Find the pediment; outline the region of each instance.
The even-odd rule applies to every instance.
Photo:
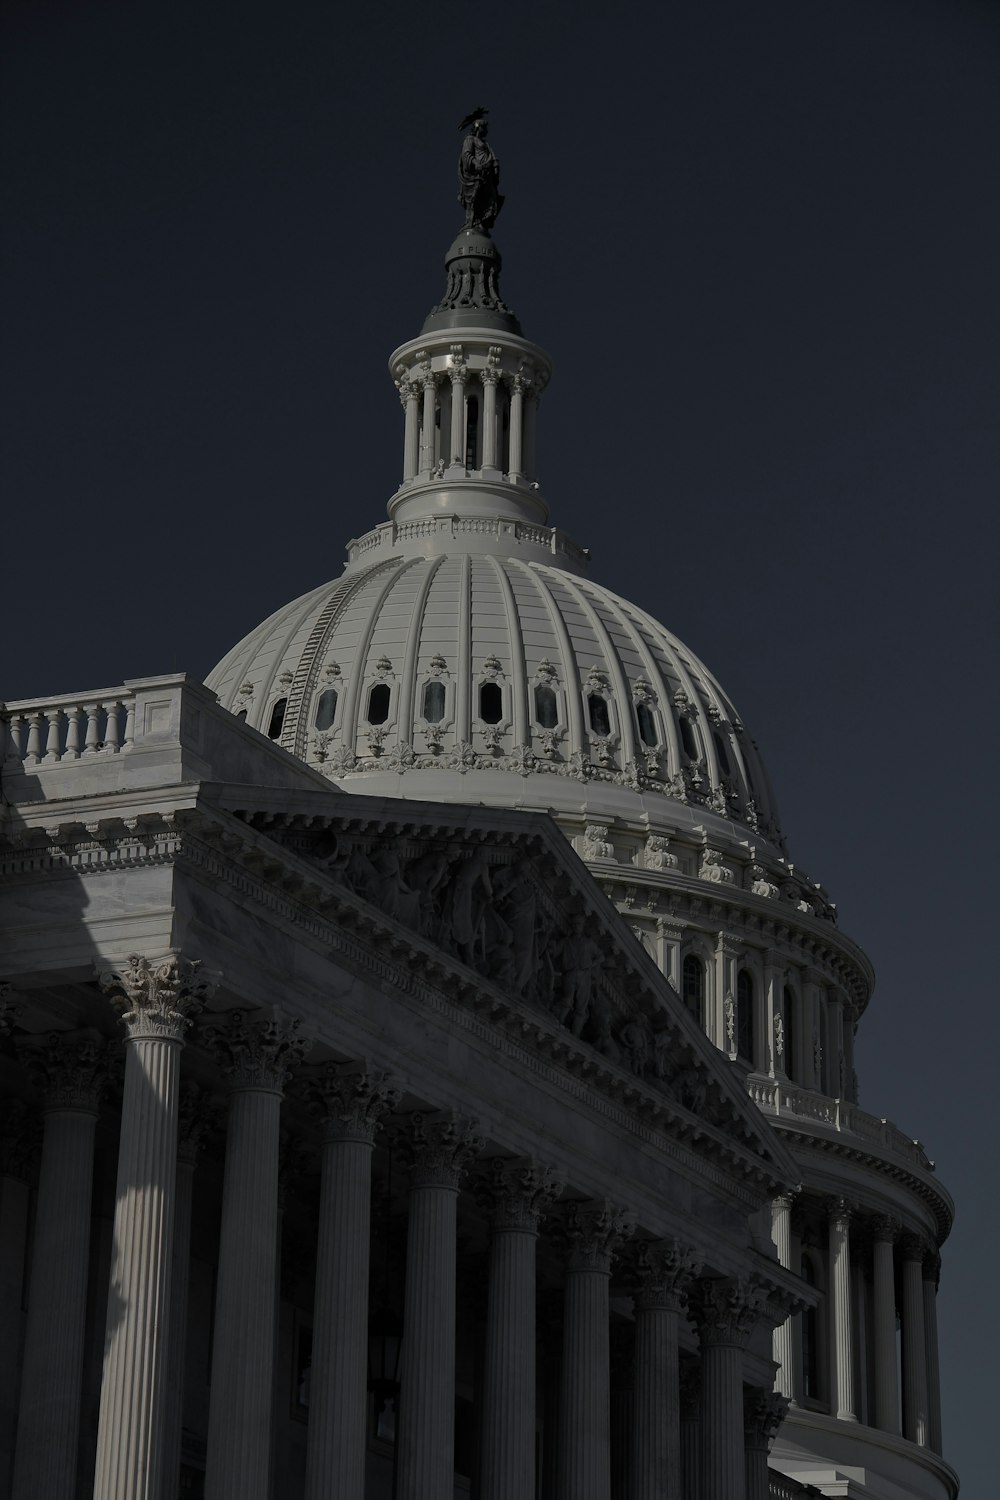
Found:
[[[202,788],[201,808],[210,802],[252,831],[258,862],[266,845],[293,863],[312,900],[419,976],[477,1008],[496,1029],[507,1029],[641,1117],[770,1194],[797,1182],[799,1174],[788,1152],[745,1093],[731,1063],[709,1042],[679,996],[555,825],[544,814],[392,801],[352,795],[217,786]]]

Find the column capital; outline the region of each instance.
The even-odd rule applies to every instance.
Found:
[[[906,1230],[900,1236],[899,1240],[903,1261],[916,1261],[922,1263],[929,1249],[926,1239],[920,1234]]]
[[[99,1109],[100,1099],[112,1071],[111,1059],[103,1039],[95,1033],[66,1033],[52,1032],[39,1044],[24,1044],[19,1051],[41,1094],[44,1113],[56,1110],[75,1110],[96,1115]]]
[[[790,1215],[798,1200],[801,1192],[800,1188],[796,1187],[777,1194],[771,1201],[773,1209],[787,1211]]]
[[[258,1090],[281,1093],[292,1071],[301,1061],[309,1045],[308,1039],[300,1037],[300,1020],[284,1015],[276,1006],[269,1015],[265,1012],[252,1015],[240,1010],[228,1011],[206,1035],[209,1047],[230,1082],[232,1091]]]
[[[386,1116],[398,1106],[402,1096],[401,1090],[393,1085],[386,1074],[355,1063],[339,1064],[329,1063],[303,1080],[303,1089],[320,1118],[324,1141],[351,1140],[372,1143]]]
[[[634,1234],[635,1222],[626,1209],[612,1205],[607,1199],[587,1202],[573,1202],[567,1206],[561,1227],[569,1246],[568,1269],[578,1271],[593,1271],[609,1274],[612,1260],[622,1244]]]
[[[702,1271],[702,1261],[694,1252],[674,1239],[642,1242],[636,1248],[635,1265],[638,1279],[634,1294],[635,1311],[667,1310],[679,1313],[685,1311],[690,1284]]]
[[[409,1117],[409,1138],[406,1147],[410,1163],[410,1179],[412,1187],[442,1187],[457,1191],[463,1177],[486,1142],[477,1134],[478,1124],[453,1111],[443,1111],[438,1113],[415,1113]]]
[[[744,1432],[748,1447],[769,1448],[780,1428],[790,1405],[789,1398],[779,1393],[756,1387],[744,1389]]]
[[[497,384],[500,378],[500,370],[494,365],[486,365],[479,373],[480,379],[484,386]]]
[[[171,952],[153,961],[140,954],[129,955],[120,970],[106,969],[98,975],[98,983],[119,1012],[130,1039],[148,1038],[181,1041],[193,1018],[217,986],[217,977],[202,972],[200,961],[188,960],[176,952]]]
[[[485,1164],[484,1174],[476,1184],[476,1198],[488,1214],[494,1231],[512,1230],[537,1233],[539,1220],[546,1215],[565,1185],[556,1175],[554,1169],[543,1166],[531,1158],[493,1159]]]
[[[833,1227],[847,1229],[856,1212],[856,1206],[849,1200],[842,1196],[832,1196],[825,1201],[825,1206],[828,1222]]]
[[[747,1276],[699,1278],[693,1285],[690,1297],[691,1316],[696,1326],[702,1347],[727,1346],[745,1347],[758,1320],[766,1308],[767,1292]]]
[[[876,1241],[895,1243],[901,1232],[901,1222],[897,1217],[886,1214],[877,1214],[870,1220],[873,1236]]]

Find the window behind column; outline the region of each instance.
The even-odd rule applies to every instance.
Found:
[[[754,1059],[754,1011],[755,1003],[753,977],[745,970],[741,970],[737,979],[736,1013],[735,1022],[737,1056],[752,1063]]]
[[[682,997],[686,1006],[702,1027],[704,1027],[704,965],[700,958],[693,954],[689,954],[683,959],[682,974]]]

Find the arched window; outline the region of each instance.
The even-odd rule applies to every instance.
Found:
[[[795,1036],[795,1000],[791,988],[787,985],[783,987],[782,998],[784,1055],[783,1059],[785,1072],[790,1081],[796,1081]]]
[[[704,965],[697,956],[690,954],[683,959],[682,974],[682,997],[686,1006],[700,1025],[704,1026]]]
[[[685,715],[681,715],[679,721],[683,751],[691,759],[695,761],[698,757],[698,748],[690,720]]]
[[[745,970],[741,970],[737,978],[736,1015],[735,1022],[737,1056],[752,1063],[754,1059],[754,986],[752,976]]]
[[[558,703],[555,691],[549,686],[545,684],[537,684],[534,690],[534,696],[535,718],[540,727],[548,729],[555,728],[558,722]]]
[[[318,700],[315,718],[315,726],[317,730],[323,731],[328,730],[332,727],[335,717],[338,698],[338,693],[336,689],[331,687],[323,691]]]
[[[372,725],[380,725],[386,722],[389,713],[390,695],[390,688],[388,684],[381,682],[372,686],[369,693],[367,720]]]
[[[471,471],[477,467],[478,430],[479,422],[479,405],[477,397],[469,396],[466,403],[466,441],[465,468]]]
[[[446,699],[444,683],[435,679],[425,684],[423,692],[422,711],[425,722],[439,724],[444,717]]]
[[[656,747],[658,743],[658,737],[655,716],[648,704],[640,701],[636,706],[636,713],[640,739],[646,746]]]
[[[598,694],[591,694],[588,698],[588,707],[591,730],[596,734],[603,737],[610,735],[611,730],[608,704],[604,697]]]
[[[731,766],[728,753],[724,739],[722,735],[719,731],[713,731],[713,740],[720,767],[724,775],[731,775]]]
[[[487,681],[480,684],[479,703],[480,718],[483,722],[489,724],[496,724],[500,722],[503,716],[503,704],[502,691],[500,685],[494,681]]]
[[[278,740],[281,735],[287,702],[287,698],[281,698],[275,702],[272,708],[267,733],[272,740]]]

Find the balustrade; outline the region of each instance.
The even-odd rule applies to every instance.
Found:
[[[135,721],[135,695],[123,687],[103,691],[83,698],[73,695],[46,700],[21,700],[7,704],[2,713],[4,762],[8,765],[44,766],[98,754],[115,754],[128,749],[134,741]]]

